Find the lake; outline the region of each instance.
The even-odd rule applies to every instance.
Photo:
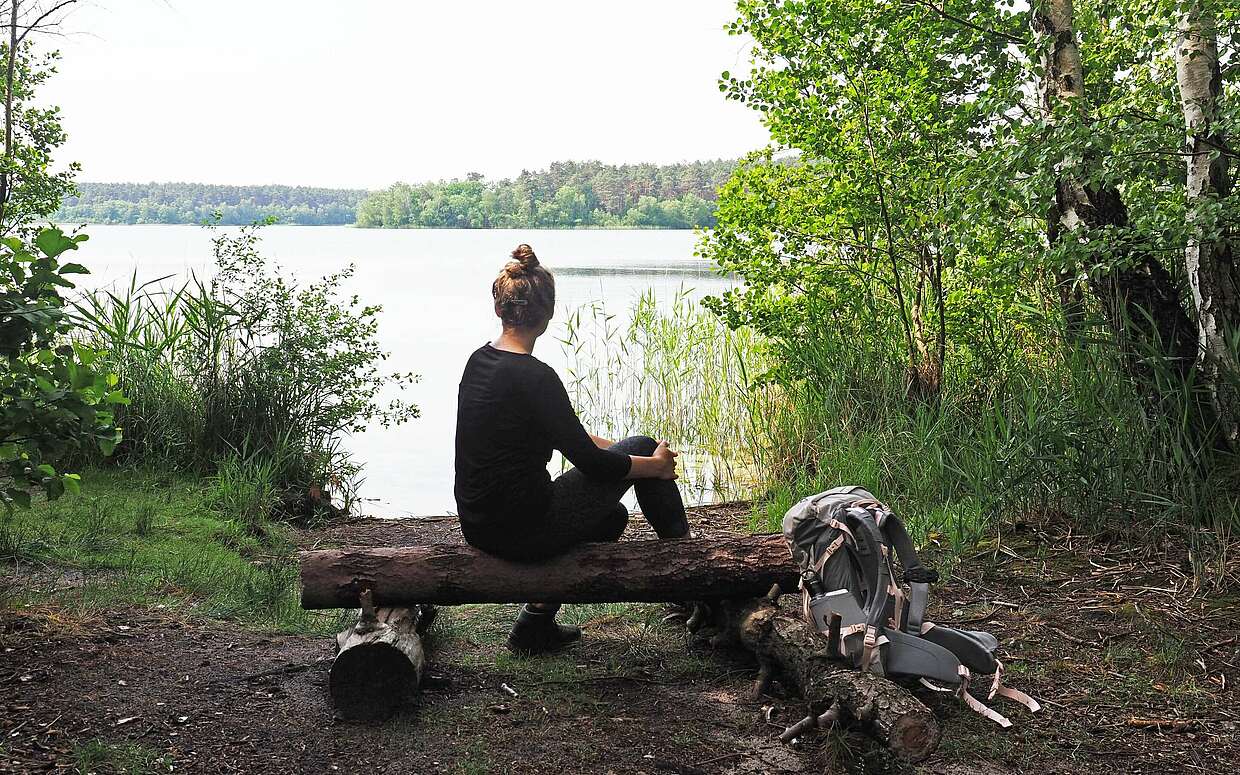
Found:
[[[490,284],[517,243],[528,242],[557,277],[557,316],[534,353],[565,377],[566,357],[559,343],[568,311],[599,300],[622,320],[637,297],[652,288],[660,300],[683,290],[694,298],[722,290],[731,282],[711,272],[707,263],[692,256],[697,236],[691,231],[529,230],[372,230],[343,227],[270,226],[262,229],[264,255],[293,275],[306,280],[354,263],[357,271],[349,287],[365,303],[382,305],[379,338],[390,355],[387,370],[418,373],[422,380],[403,394],[421,409],[422,417],[395,428],[373,427],[348,439],[348,447],[363,466],[363,513],[424,515],[453,513],[453,446],[457,386],[467,355],[499,332],[490,297]],[[76,257],[93,271],[81,284],[86,287],[127,281],[136,269],[139,281],[208,270],[212,262],[210,232],[200,227],[180,225],[93,225],[85,228],[91,239]]]

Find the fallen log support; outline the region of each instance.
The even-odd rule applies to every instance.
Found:
[[[756,691],[761,691],[774,673],[810,703],[814,714],[802,721],[793,736],[809,729],[829,724],[843,714],[865,724],[872,736],[902,759],[912,762],[924,760],[938,747],[940,728],[932,712],[905,688],[883,677],[853,669],[828,658],[825,639],[797,614],[782,612],[771,594],[763,598],[725,606],[716,622],[726,636],[736,640],[759,659],[760,671]]]
[[[420,637],[435,613],[434,604],[529,602],[672,602],[695,599],[712,601],[718,641],[736,641],[757,656],[760,667],[758,691],[776,674],[810,703],[812,714],[785,734],[790,737],[846,719],[860,721],[877,740],[906,761],[922,761],[938,747],[940,726],[928,708],[900,685],[879,676],[860,672],[828,658],[825,639],[798,615],[781,611],[777,605],[778,587],[795,588],[798,577],[781,536],[751,536],[713,540],[636,541],[583,545],[557,558],[538,564],[512,563],[457,544],[302,552],[302,606],[306,609],[363,607],[357,625],[339,634],[330,679],[331,694],[339,714],[347,719],[385,717],[418,688],[426,660]],[[704,621],[700,606],[692,618],[695,625]]]
[[[369,591],[363,591],[360,602],[362,611],[357,624],[337,635],[337,653],[330,670],[329,683],[330,692],[337,714],[348,720],[365,720],[386,718],[405,700],[416,692],[421,682],[426,660],[421,637],[435,617],[434,606],[415,606],[408,608],[374,608]]]
[[[798,578],[782,535],[734,537],[709,541],[681,540],[585,544],[549,561],[529,564],[506,561],[467,546],[448,544],[387,548],[322,550],[301,553],[302,608],[310,609],[358,607],[361,590],[370,589],[376,605],[544,602],[671,602],[692,599],[741,599],[762,596],[775,582],[793,588]]]

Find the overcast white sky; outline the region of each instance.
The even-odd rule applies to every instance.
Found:
[[[733,0],[530,0],[93,0],[67,18],[68,38],[40,41],[63,51],[60,72],[42,91],[41,99],[61,106],[70,139],[57,158],[82,162],[81,180],[307,184],[377,188],[397,180],[418,181],[479,173],[504,178],[558,160],[600,159],[607,162],[666,162],[733,157],[765,144],[767,135],[754,112],[723,98],[716,85],[720,71],[746,67],[745,42],[722,31],[732,16]]]

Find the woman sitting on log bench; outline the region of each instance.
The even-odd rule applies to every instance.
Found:
[[[455,492],[462,533],[469,544],[488,553],[514,561],[534,562],[553,557],[580,543],[619,540],[630,517],[620,498],[633,486],[643,515],[662,540],[689,536],[684,507],[676,484],[675,451],[647,436],[633,436],[616,443],[587,433],[576,415],[563,384],[551,368],[531,355],[537,338],[545,332],[555,309],[555,278],[539,261],[528,244],[519,245],[492,285],[495,312],[502,322],[502,333],[470,355],[460,383],[458,400]],[[580,638],[580,629],[555,623],[559,603],[533,602],[523,606],[507,642],[510,650],[525,655],[554,650]],[[552,481],[546,469],[554,448],[576,466]]]

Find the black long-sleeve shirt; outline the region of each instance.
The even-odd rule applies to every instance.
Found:
[[[486,343],[469,357],[459,386],[455,462],[455,495],[463,531],[468,539],[481,533],[494,538],[521,533],[523,528],[543,518],[550,505],[551,480],[547,468],[554,448],[589,477],[614,482],[627,477],[631,463],[627,454],[598,448],[580,423],[561,380],[550,367],[530,355],[500,350]]]

